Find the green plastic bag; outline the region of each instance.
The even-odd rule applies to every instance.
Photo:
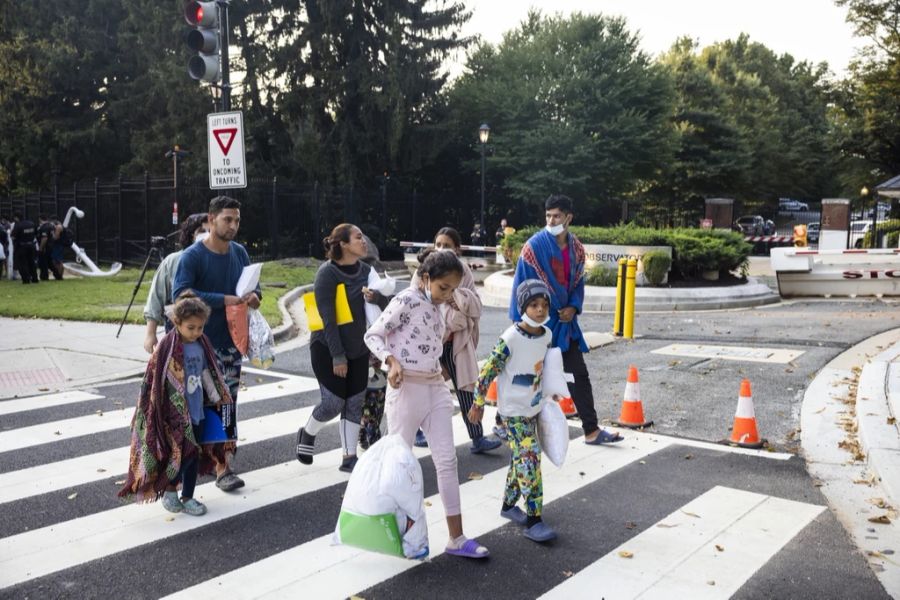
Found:
[[[405,557],[395,514],[391,513],[376,515],[360,515],[343,509],[339,515],[338,528],[338,534],[341,543],[367,550],[401,557]]]

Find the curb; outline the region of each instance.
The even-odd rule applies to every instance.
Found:
[[[294,338],[299,334],[299,328],[294,321],[287,307],[294,302],[303,294],[314,289],[311,283],[306,285],[297,287],[280,297],[278,301],[278,306],[282,316],[282,324],[272,330],[273,335],[276,345]]]
[[[886,419],[891,415],[890,399],[900,410],[900,364],[889,362],[900,355],[900,329],[893,329],[871,337],[837,356],[818,372],[804,393],[801,409],[801,444],[807,470],[815,480],[835,516],[847,532],[889,595],[900,598],[900,565],[881,550],[900,548],[900,522],[895,521],[893,509],[900,503],[900,469],[895,464],[900,455],[900,431]],[[870,520],[889,514],[889,522],[877,523]],[[886,385],[893,387],[892,394],[888,394]]]
[[[691,288],[637,288],[635,299],[636,309],[647,311],[669,311],[710,310],[744,308],[771,304],[780,302],[782,298],[766,285],[753,278],[748,278],[748,283],[736,286]],[[496,272],[485,279],[482,295],[484,305],[496,307],[508,307],[512,291],[512,283],[511,270]],[[615,287],[604,287],[586,286],[584,310],[594,312],[610,312],[615,310]]]

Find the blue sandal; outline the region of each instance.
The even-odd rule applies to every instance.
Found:
[[[586,440],[584,444],[591,445],[601,445],[623,441],[625,438],[618,433],[611,433],[605,430],[601,429],[596,437],[592,440]]]

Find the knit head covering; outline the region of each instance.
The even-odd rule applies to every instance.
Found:
[[[550,303],[550,292],[546,285],[541,281],[537,279],[528,279],[521,282],[516,289],[516,302],[519,314],[524,314],[529,303],[536,297],[545,297]]]

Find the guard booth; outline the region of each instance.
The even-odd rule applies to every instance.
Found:
[[[850,213],[850,200],[841,198],[822,199],[821,223],[818,246],[819,250],[842,250],[847,248],[849,235]]]

